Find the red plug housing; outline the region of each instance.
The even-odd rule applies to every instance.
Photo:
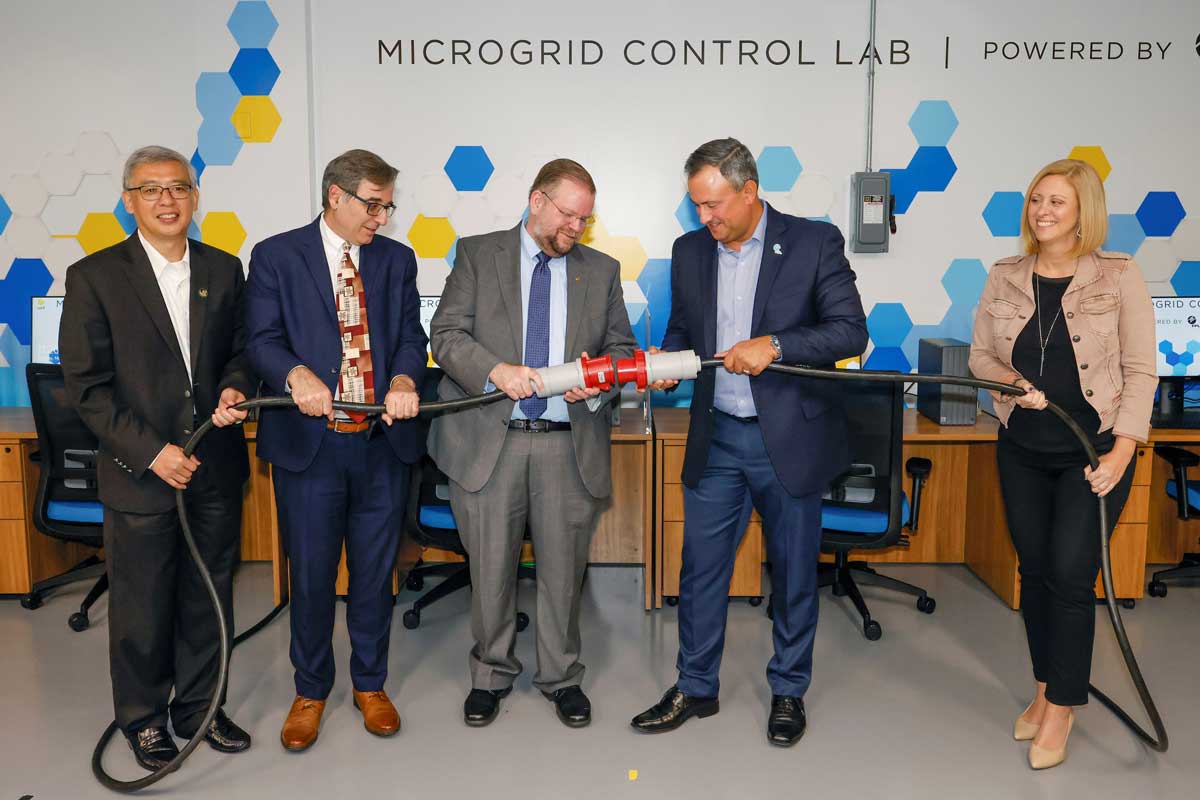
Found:
[[[598,356],[580,360],[584,378],[584,385],[588,388],[597,388],[603,391],[609,391],[615,384],[617,375],[612,356]]]

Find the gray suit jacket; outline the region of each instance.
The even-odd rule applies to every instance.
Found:
[[[455,263],[430,326],[432,356],[446,374],[438,389],[439,399],[452,399],[482,393],[492,369],[499,363],[522,364],[524,351],[520,275],[520,227],[459,240]],[[636,345],[623,299],[619,264],[613,258],[579,244],[566,256],[567,306],[564,362],[576,359],[586,350],[590,356],[613,354],[619,358],[629,357]],[[487,483],[497,464],[514,404],[508,398],[482,407],[434,418],[429,437],[429,452],[442,471],[467,491],[478,491]],[[582,481],[593,497],[606,498],[611,492],[610,427],[607,402],[599,404],[594,412],[583,402],[569,404],[571,432]],[[600,396],[607,401],[620,390]]]

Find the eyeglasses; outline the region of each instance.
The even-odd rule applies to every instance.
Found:
[[[369,201],[359,196],[354,192],[339,186],[343,192],[365,204],[368,216],[378,216],[382,212],[386,212],[386,217],[390,219],[395,212],[397,207],[394,203],[385,204],[375,201]]]
[[[183,183],[163,187],[155,184],[148,184],[135,187],[124,187],[126,191],[136,191],[147,201],[154,202],[158,200],[165,189],[174,200],[183,200],[190,197],[194,187],[190,184]]]
[[[578,222],[584,227],[591,225],[594,221],[594,215],[583,216],[569,213],[565,211],[551,198],[549,194],[542,190],[538,190],[555,208],[560,214],[569,220]]]

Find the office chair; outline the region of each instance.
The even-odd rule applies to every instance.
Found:
[[[927,458],[910,458],[904,468],[912,480],[912,504],[902,490],[903,384],[860,381],[838,382],[848,421],[848,435],[852,467],[834,481],[822,502],[822,551],[834,554],[835,562],[818,564],[819,587],[831,586],[834,596],[849,596],[862,619],[864,637],[873,642],[882,637],[882,627],[871,615],[856,581],[915,595],[917,610],[931,615],[937,603],[923,588],[880,574],[865,561],[849,561],[851,551],[909,545],[909,536],[902,531],[906,522],[911,533],[917,530],[922,488],[933,466]]]
[[[1166,485],[1166,493],[1177,501],[1177,517],[1182,520],[1190,520],[1193,513],[1200,514],[1200,481],[1188,481],[1186,469],[1200,465],[1200,455],[1175,447],[1158,445],[1154,452],[1171,464],[1174,476]],[[1147,593],[1154,597],[1165,597],[1168,588],[1164,580],[1200,578],[1200,552],[1186,552],[1178,566],[1155,572],[1147,588]]]
[[[469,557],[464,548],[449,503],[449,480],[426,454],[412,470],[405,523],[407,532],[422,548],[431,547],[450,551],[462,557],[463,561],[427,565],[419,559],[408,574],[405,585],[409,590],[422,591],[426,577],[445,577],[442,581],[420,597],[401,615],[405,629],[415,629],[420,626],[421,611],[441,599],[461,589],[471,587]],[[437,386],[444,372],[435,367],[428,370],[421,392],[421,402],[437,400]],[[536,579],[535,566],[522,564],[518,568],[518,578]],[[529,616],[523,612],[517,612],[516,629],[521,632],[529,626]],[[419,417],[419,422],[427,433],[429,422],[427,417]]]
[[[98,499],[96,476],[97,440],[66,400],[61,366],[29,363],[25,369],[39,447],[40,475],[33,511],[33,522],[36,529],[47,536],[96,548],[103,548],[103,508]],[[77,612],[67,620],[72,630],[79,632],[90,627],[89,609],[108,588],[108,579],[103,562],[97,555],[92,555],[62,574],[37,582],[21,601],[22,607],[32,610],[41,606],[44,593],[53,588],[76,581],[97,578]]]

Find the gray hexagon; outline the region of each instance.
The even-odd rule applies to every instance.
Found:
[[[833,204],[835,196],[834,186],[830,180],[823,175],[805,172],[800,175],[790,193],[791,203],[797,215],[805,217],[818,217],[826,215]]]
[[[457,197],[457,193],[449,179],[443,172],[425,174],[417,183],[415,191],[415,199],[418,212],[427,217],[448,217]]]
[[[67,268],[85,256],[84,250],[75,237],[55,237],[49,242],[42,256],[43,261],[54,278],[57,284],[65,278]]]
[[[494,216],[505,225],[515,225],[520,218],[528,204],[530,179],[508,172],[493,175],[483,192],[483,196],[491,209]]]
[[[1182,220],[1175,230],[1169,241],[1175,256],[1179,260],[1200,260],[1200,217],[1189,217]]]
[[[84,172],[88,174],[103,174],[111,171],[112,165],[119,153],[118,148],[108,133],[101,131],[84,131],[78,137],[73,152]]]
[[[83,170],[75,156],[71,154],[52,153],[44,156],[39,166],[38,174],[48,193],[52,195],[69,195],[74,193],[78,187],[83,176]]]
[[[446,280],[450,273],[451,268],[444,258],[418,258],[417,288],[420,295],[440,295],[444,289]]]
[[[1145,280],[1149,282],[1169,281],[1178,266],[1180,260],[1176,256],[1168,240],[1160,238],[1147,238],[1140,246],[1135,256],[1135,260],[1142,272]]]
[[[46,203],[48,195],[45,187],[36,175],[13,175],[9,180],[5,188],[0,193],[4,197],[14,215],[31,217],[39,215]]]
[[[497,229],[497,222],[489,204],[479,192],[469,192],[460,194],[449,216],[452,227],[459,237],[474,235],[489,232]]]
[[[15,256],[19,258],[40,258],[44,252],[51,239],[50,233],[43,222],[38,217],[14,217],[6,228],[5,236]]]

